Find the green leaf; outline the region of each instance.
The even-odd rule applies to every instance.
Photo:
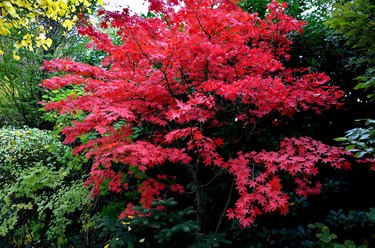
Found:
[[[331,238],[327,235],[322,235],[320,238],[320,240],[324,242],[325,243],[329,243],[331,240]]]
[[[321,230],[323,234],[327,234],[328,235],[330,231],[328,227],[327,226],[323,226]]]
[[[337,235],[335,234],[331,234],[328,236],[332,239],[336,239],[337,237]]]
[[[368,217],[370,221],[370,222],[375,223],[375,208],[370,208],[368,212],[366,212],[366,214]]]
[[[347,248],[347,246],[342,244],[336,244],[332,247],[337,248]]]

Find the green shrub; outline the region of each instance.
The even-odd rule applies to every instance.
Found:
[[[71,148],[64,146],[59,140],[48,131],[26,128],[22,129],[6,128],[0,128],[0,236],[4,237],[9,242],[4,244],[0,240],[0,246],[11,246],[9,239],[13,242],[12,246],[22,246],[26,244],[40,247],[61,247],[71,243],[69,239],[80,234],[82,243],[84,239],[80,229],[89,222],[89,212],[91,208],[91,202],[88,189],[84,187],[81,173],[75,171],[79,163],[85,163],[84,159],[77,157],[73,158]]]
[[[39,163],[52,168],[57,168],[62,166],[59,160],[68,150],[68,148],[61,144],[57,138],[50,135],[49,132],[33,128],[34,129],[26,128],[22,129],[6,128],[1,128],[0,131],[0,186],[17,178],[20,172],[27,168],[33,167],[37,163]]]

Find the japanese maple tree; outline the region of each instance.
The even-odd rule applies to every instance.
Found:
[[[115,27],[122,44],[115,44],[108,36],[89,25],[80,28],[80,32],[91,37],[93,49],[103,50],[107,53],[100,68],[64,59],[59,59],[45,62],[44,67],[51,72],[60,72],[60,74],[44,81],[43,87],[52,90],[65,88],[84,87],[84,94],[71,94],[65,99],[45,104],[46,110],[55,110],[62,114],[84,113],[84,117],[74,121],[62,131],[66,144],[76,144],[75,153],[84,153],[94,161],[87,184],[92,186],[92,194],[98,194],[105,181],[112,192],[128,191],[141,172],[148,176],[137,185],[141,201],[129,203],[122,216],[137,214],[132,206],[139,204],[149,209],[153,200],[177,193],[184,194],[187,180],[195,182],[195,203],[199,219],[204,215],[203,172],[210,168],[215,168],[230,174],[234,181],[237,199],[225,212],[229,219],[238,219],[243,227],[251,225],[259,215],[269,212],[279,211],[284,214],[288,212],[288,192],[282,188],[285,180],[294,180],[295,194],[302,196],[319,193],[322,185],[315,179],[319,166],[326,165],[336,168],[348,168],[351,164],[344,159],[346,153],[343,149],[326,145],[309,137],[292,137],[282,140],[277,151],[254,150],[249,137],[262,134],[256,125],[264,120],[276,125],[302,111],[313,111],[319,114],[325,110],[339,106],[343,92],[336,87],[328,85],[329,78],[323,73],[312,72],[305,68],[287,68],[284,63],[289,59],[290,39],[288,35],[292,32],[302,32],[304,23],[284,14],[285,6],[274,1],[269,5],[265,20],[241,10],[234,0],[150,0],[150,10],[157,14],[155,18],[143,18],[128,11],[101,13],[103,17],[102,28]],[[240,138],[232,137],[226,133],[226,127],[234,125],[244,130]],[[81,142],[80,138],[90,133],[94,133],[91,139]]]

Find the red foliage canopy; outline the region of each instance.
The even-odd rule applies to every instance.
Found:
[[[75,152],[86,152],[86,156],[94,160],[88,183],[93,185],[93,193],[99,193],[99,187],[103,181],[110,179],[109,189],[117,192],[128,188],[129,184],[124,178],[134,176],[136,171],[147,171],[154,167],[166,164],[191,168],[198,166],[215,166],[227,171],[234,176],[239,198],[232,209],[228,209],[228,218],[238,218],[242,226],[249,226],[259,214],[279,210],[285,214],[288,209],[288,196],[283,190],[280,174],[289,174],[295,181],[297,194],[304,196],[320,192],[320,182],[310,183],[318,171],[317,164],[327,164],[335,168],[349,167],[342,157],[345,152],[341,149],[325,145],[310,138],[292,138],[283,140],[278,151],[270,152],[240,151],[235,157],[227,158],[218,151],[223,144],[230,144],[231,140],[221,136],[215,131],[231,122],[241,122],[243,126],[253,125],[263,118],[275,114],[291,118],[297,112],[309,110],[319,113],[334,106],[339,106],[343,92],[335,87],[326,84],[329,79],[324,73],[311,73],[306,69],[286,68],[282,62],[289,59],[288,53],[291,43],[288,35],[292,32],[301,32],[304,23],[284,14],[284,8],[275,1],[269,5],[267,18],[263,20],[256,15],[244,12],[232,0],[152,0],[151,9],[164,14],[154,18],[142,18],[136,15],[114,12],[106,13],[102,27],[111,26],[117,28],[122,44],[113,44],[109,37],[90,26],[80,27],[80,32],[92,38],[92,46],[107,53],[101,67],[92,66],[65,59],[59,59],[45,62],[44,68],[52,72],[63,72],[63,76],[56,76],[44,81],[43,86],[47,89],[58,89],[72,85],[84,85],[84,95],[72,95],[61,101],[48,103],[45,109],[56,110],[61,114],[81,111],[86,114],[84,120],[76,121],[64,129],[65,143],[73,143],[81,136],[90,132],[96,132],[98,137],[76,147]],[[155,178],[147,178],[139,187],[143,207],[150,207],[152,199],[161,197],[163,191],[183,192],[183,187],[178,184],[167,185],[160,182],[165,175]],[[147,135],[134,136],[134,128],[142,125],[152,127]],[[130,170],[120,171],[113,169],[113,163],[127,165]],[[252,168],[255,163],[258,169],[255,174]],[[116,125],[122,120],[123,125]]]

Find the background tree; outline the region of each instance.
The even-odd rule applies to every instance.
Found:
[[[57,1],[29,1],[9,0],[0,2],[0,28],[0,35],[7,37],[11,36],[13,34],[23,31],[23,38],[15,43],[15,48],[26,47],[31,50],[35,47],[42,47],[46,50],[52,45],[51,25],[47,26],[41,25],[41,22],[57,22],[68,31],[73,28],[73,22],[77,20],[77,14],[86,12],[98,2],[96,1],[81,0]],[[16,60],[20,58],[14,52],[14,57]],[[1,49],[0,51],[1,55],[3,52]],[[101,0],[99,0],[99,4],[101,4]]]
[[[51,128],[49,124],[41,118],[42,112],[39,111],[38,101],[41,101],[42,91],[38,86],[45,75],[40,69],[43,60],[48,59],[55,58],[59,56],[70,56],[77,59],[87,57],[85,45],[88,40],[78,35],[77,30],[73,26],[73,22],[77,21],[77,15],[81,14],[81,17],[90,13],[97,7],[97,1],[29,1],[7,1],[0,3],[0,7],[2,12],[0,21],[4,24],[0,37],[0,48],[2,55],[0,59],[0,97],[1,101],[0,110],[0,125],[27,125],[31,127],[36,127]]]
[[[375,13],[374,15],[375,6],[371,1],[363,0],[358,0],[334,5],[334,9],[332,13],[332,17],[325,22],[336,32],[347,38],[346,44],[356,51],[356,55],[353,60],[362,70],[360,75],[355,78],[355,82],[358,83],[354,88],[356,90],[364,90],[367,98],[357,99],[370,107],[369,111],[362,117],[367,119],[357,120],[357,125],[365,125],[347,131],[345,136],[336,140],[346,143],[348,149],[353,152],[359,157],[374,157],[374,139],[375,135],[374,130],[374,114],[373,109],[375,78],[375,71],[374,67],[375,61],[375,28],[373,24],[375,20]]]

